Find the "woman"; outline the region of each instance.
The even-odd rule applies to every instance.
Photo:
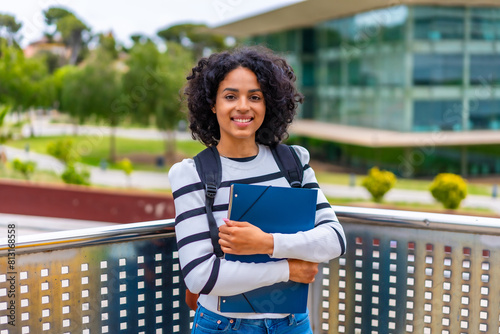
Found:
[[[333,210],[320,190],[318,194],[315,226],[312,230],[295,234],[268,234],[247,222],[230,221],[226,219],[229,196],[229,187],[222,187],[218,190],[214,204],[214,215],[218,224],[221,249],[228,254],[267,254],[271,257],[284,260],[258,264],[227,261],[216,256],[208,232],[204,190],[197,186],[201,182],[192,159],[186,159],[172,167],[169,173],[176,209],[176,235],[179,248],[179,258],[186,285],[193,293],[200,293],[192,333],[214,333],[238,330],[242,333],[311,333],[308,314],[244,313],[220,313],[217,308],[218,297],[234,295],[279,282],[290,281],[310,284],[318,270],[318,263],[340,256],[345,252],[345,236]],[[295,74],[285,60],[264,48],[253,47],[213,54],[209,57],[201,59],[191,72],[185,91],[188,103],[190,127],[194,139],[198,139],[207,146],[216,146],[220,156],[222,168],[222,180],[226,185],[231,181],[289,187],[287,180],[279,174],[279,169],[269,148],[286,138],[288,125],[292,122],[298,105],[303,99],[294,86]],[[319,188],[313,170],[308,166],[309,154],[304,147],[293,146],[304,167],[303,188]]]

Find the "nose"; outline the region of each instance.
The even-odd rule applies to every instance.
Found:
[[[249,110],[250,108],[249,101],[245,98],[240,98],[239,100],[238,98],[237,109],[237,110],[241,112],[245,112]]]

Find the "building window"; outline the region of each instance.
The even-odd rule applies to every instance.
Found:
[[[307,28],[302,30],[302,42],[303,52],[309,54],[314,54],[316,50],[315,31],[315,30],[311,28]]]
[[[307,61],[303,63],[303,65],[302,82],[304,87],[311,87],[315,85],[315,67],[314,62],[310,61]]]
[[[413,81],[415,85],[461,85],[463,81],[463,55],[459,54],[415,54],[414,57]]]
[[[414,101],[413,126],[413,131],[441,131],[462,130],[462,105],[461,101]]]
[[[500,9],[494,8],[471,8],[471,38],[474,40],[483,40],[492,41],[500,39]]]
[[[483,129],[500,130],[500,100],[473,100],[470,102],[469,115],[469,125],[470,129]]]
[[[340,61],[329,61],[327,65],[327,85],[330,85],[337,86],[341,85],[341,65]]]
[[[474,85],[496,84],[500,82],[500,54],[489,54],[487,55],[471,55],[470,60],[470,83]]]
[[[315,107],[316,109],[315,102],[315,98],[314,94],[310,93],[304,93],[304,101],[302,107],[302,118],[305,119],[315,119]]]
[[[414,37],[418,40],[441,40],[458,39],[460,40],[464,38],[464,8],[450,7],[443,7],[435,6],[431,7],[425,6],[414,6],[414,18],[415,22]]]

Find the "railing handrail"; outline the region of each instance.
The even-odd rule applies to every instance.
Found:
[[[476,233],[494,235],[500,235],[500,218],[492,218],[488,217],[460,215],[441,213],[434,213],[413,211],[355,207],[341,206],[332,206],[339,218],[340,222],[350,220],[363,224],[373,224],[385,226],[394,226],[414,228],[424,228],[432,230],[442,230],[447,231]]]
[[[54,250],[63,248],[94,245],[104,243],[120,242],[124,241],[135,240],[153,235],[160,236],[174,233],[174,219],[161,220],[137,223],[119,224],[97,227],[52,232],[23,236],[19,236],[15,242],[16,254],[48,250]],[[9,247],[8,238],[0,238],[0,256],[5,255],[8,251]]]
[[[373,224],[386,226],[391,225],[404,227],[467,232],[495,235],[500,235],[500,219],[485,217],[423,212],[342,206],[333,206],[340,221],[354,220],[358,223],[365,224]],[[16,252],[20,253],[38,251],[50,249],[50,250],[78,246],[138,239],[149,235],[158,234],[174,233],[174,219],[162,220],[136,223],[122,224],[100,227],[79,229],[20,236],[16,241]],[[8,243],[7,238],[0,238],[0,256],[5,255],[8,249]]]

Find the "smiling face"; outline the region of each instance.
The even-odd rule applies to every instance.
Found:
[[[257,146],[255,142],[255,134],[262,124],[264,119],[266,110],[264,97],[256,76],[251,70],[242,67],[238,67],[227,74],[224,80],[220,82],[217,93],[215,105],[212,110],[216,114],[218,123],[220,128],[220,140],[217,148],[221,154],[232,157],[242,157],[256,155]]]

